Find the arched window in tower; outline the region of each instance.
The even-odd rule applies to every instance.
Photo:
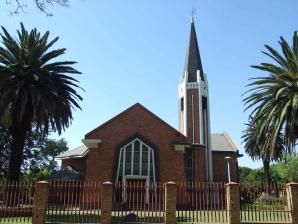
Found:
[[[180,101],[180,110],[183,111],[184,111],[184,98],[182,97]]]
[[[124,185],[130,180],[143,180],[147,184],[156,183],[155,165],[154,150],[149,146],[138,138],[137,138],[132,141],[120,149],[117,171],[116,182],[121,181]]]

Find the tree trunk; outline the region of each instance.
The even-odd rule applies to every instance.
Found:
[[[11,131],[12,138],[12,142],[10,155],[9,166],[9,180],[12,181],[19,181],[21,171],[21,167],[23,158],[23,152],[26,136],[27,130],[24,124],[19,126],[15,125]]]
[[[297,138],[298,140],[298,125],[295,125],[294,128],[294,134],[295,138]]]
[[[270,172],[269,167],[270,161],[266,160],[263,160],[264,175],[267,183],[269,184],[271,181]]]

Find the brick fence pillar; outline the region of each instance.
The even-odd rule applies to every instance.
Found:
[[[232,182],[227,184],[226,185],[226,192],[227,208],[227,212],[228,224],[240,224],[240,199],[239,184],[237,183]]]
[[[44,224],[46,220],[46,212],[48,204],[49,188],[49,182],[43,181],[39,181],[41,182],[37,182],[35,186],[35,192],[33,206],[33,211],[32,224]]]
[[[286,184],[287,200],[288,210],[289,208],[290,214],[290,223],[294,224],[298,224],[298,183],[291,182],[291,183]]]
[[[113,191],[113,184],[110,182],[105,182],[102,184],[101,191],[101,214],[100,223],[103,224],[111,224],[112,203]]]
[[[165,188],[165,224],[175,224],[176,222],[176,205],[177,191],[177,187],[176,183],[172,182],[167,182]]]

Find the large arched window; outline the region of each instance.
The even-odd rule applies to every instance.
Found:
[[[137,138],[132,141],[121,148],[119,154],[117,171],[116,182],[121,181],[124,185],[128,179],[140,179],[144,180],[148,184],[155,183],[156,181],[155,167],[154,152],[152,148],[138,138]]]

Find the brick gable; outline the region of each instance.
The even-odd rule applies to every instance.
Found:
[[[184,139],[183,141],[186,141],[186,137],[181,133],[166,122],[153,113],[149,110],[139,103],[136,103],[122,112],[118,114],[109,120],[105,122],[85,135],[85,137],[86,139],[91,138],[92,134],[104,128],[114,122],[118,122],[120,120],[124,117],[129,116],[128,114],[133,114],[139,117],[138,113],[145,113],[147,114],[157,121],[160,122],[160,125],[167,127],[167,128],[181,137],[185,138]]]
[[[174,181],[185,180],[184,153],[175,151],[173,142],[186,142],[186,137],[141,105],[137,103],[87,134],[86,133],[86,138],[93,139],[101,139],[102,143],[95,149],[91,149],[86,164],[86,171],[85,180],[92,180],[113,181],[118,160],[117,148],[124,142],[136,135],[142,136],[143,139],[147,139],[153,146],[153,148],[158,154],[158,168],[160,181]]]

